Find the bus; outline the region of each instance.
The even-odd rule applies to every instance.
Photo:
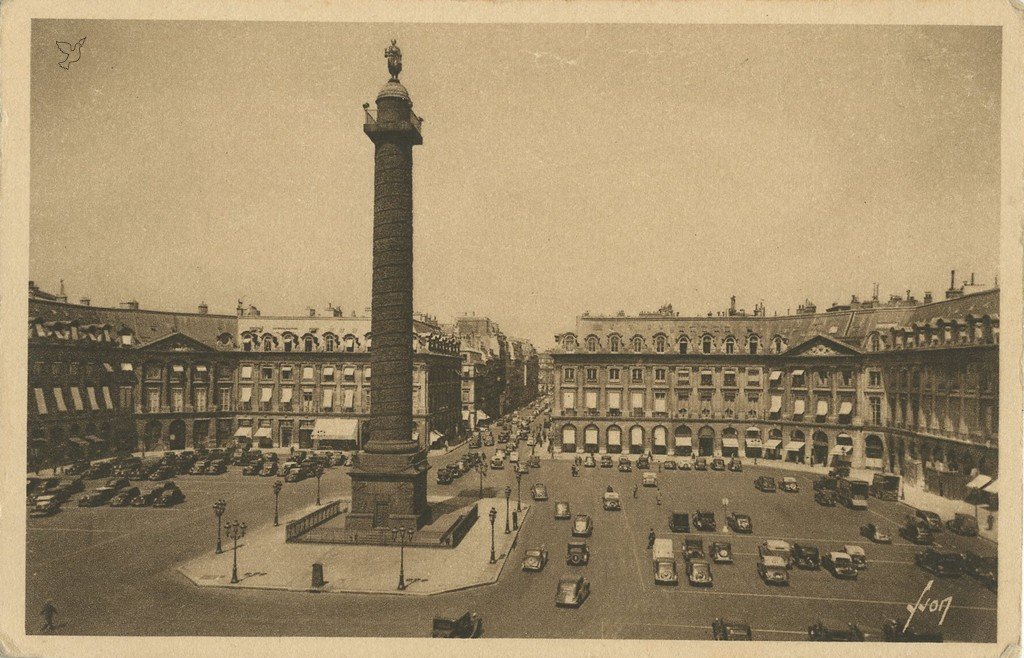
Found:
[[[842,478],[838,480],[837,495],[838,500],[845,506],[851,509],[868,509],[869,483],[863,480],[858,480],[846,478]]]
[[[896,501],[898,498],[901,476],[882,474],[875,473],[871,485],[871,494],[879,499],[884,500]]]

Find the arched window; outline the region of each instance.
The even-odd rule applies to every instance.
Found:
[[[618,353],[620,350],[620,338],[616,335],[612,335],[609,339],[610,352],[614,353]]]
[[[728,336],[725,340],[724,345],[726,354],[733,354],[735,350],[735,340],[732,336]]]
[[[882,439],[876,435],[867,435],[865,439],[865,457],[869,459],[883,459],[884,448]]]
[[[642,337],[638,336],[633,336],[631,343],[633,352],[641,352],[643,349],[643,341]]]
[[[873,352],[881,351],[881,339],[879,333],[873,333],[871,336],[869,350]]]
[[[704,335],[702,338],[702,353],[706,354],[710,354],[712,352],[713,342],[713,338],[709,335]]]
[[[296,336],[287,332],[284,336],[284,352],[291,352],[295,349],[297,342]]]
[[[751,335],[748,339],[748,348],[750,354],[758,354],[760,347],[760,338],[756,335]]]
[[[655,338],[655,348],[656,352],[660,354],[665,352],[666,346],[666,339],[664,335],[660,335]]]
[[[682,336],[679,340],[679,354],[688,354],[689,342],[687,336]]]
[[[330,333],[325,334],[325,351],[330,352],[336,351],[337,347],[337,337]]]
[[[576,346],[576,341],[573,335],[569,334],[564,337],[563,342],[563,349],[568,352],[574,351]]]
[[[242,339],[242,343],[243,351],[247,352],[252,351],[253,347],[253,336],[250,334],[243,334]]]
[[[263,336],[262,343],[262,351],[269,352],[273,350],[273,338],[270,334]]]
[[[349,334],[344,336],[343,340],[344,350],[346,352],[354,352],[356,340],[354,335]]]
[[[599,344],[598,340],[596,336],[589,336],[586,340],[587,351],[593,353],[598,351]]]
[[[308,335],[303,338],[303,345],[304,351],[309,352],[314,351],[315,347],[315,340],[312,336]]]
[[[773,350],[775,354],[781,353],[784,349],[784,344],[783,340],[780,336],[776,336],[773,340]]]

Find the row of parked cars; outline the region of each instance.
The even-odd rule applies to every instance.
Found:
[[[882,624],[882,638],[888,642],[943,642],[942,632],[917,629],[911,626],[904,630],[907,620],[903,618],[889,618]],[[828,625],[820,620],[808,627],[808,641],[853,642],[865,642],[865,634],[856,624]],[[717,618],[712,622],[712,636],[715,640],[734,641],[753,641],[753,633],[747,622]]]
[[[648,470],[656,467],[663,471],[684,470],[708,471],[706,470],[741,472],[743,468],[741,459],[735,457],[728,460],[721,458],[713,458],[709,461],[707,457],[683,457],[676,459],[665,459],[657,463],[651,455],[640,455],[634,460],[627,456],[619,456],[617,463],[619,472],[632,472],[634,463],[637,470]],[[607,454],[601,455],[599,459],[592,453],[587,453],[581,457],[583,467],[590,468],[612,468],[616,467],[616,459],[611,455]]]

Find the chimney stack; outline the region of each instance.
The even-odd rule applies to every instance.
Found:
[[[316,309],[313,307],[308,307],[309,317],[316,317]]]
[[[139,303],[135,300],[131,300],[130,301],[120,302],[120,308],[128,310],[139,310]]]
[[[204,315],[208,314],[208,307],[205,303],[205,301],[202,301],[198,307],[198,310],[199,314]]]
[[[90,298],[84,297],[80,299],[80,305],[85,306],[90,306],[91,302]]]
[[[932,303],[933,299],[933,295],[930,291],[926,291],[924,294],[923,302],[924,304],[928,304]]]
[[[951,272],[950,285],[950,289],[956,288],[955,287],[955,270],[954,268]]]
[[[242,317],[244,314],[244,309],[243,305],[242,300],[238,300],[237,303],[236,309],[236,313],[238,317]]]
[[[63,303],[67,303],[68,299],[65,292],[64,280],[60,278],[59,283],[59,293],[56,298],[56,301]]]
[[[970,285],[973,286],[975,285],[975,273],[972,272],[971,274],[970,281]]]

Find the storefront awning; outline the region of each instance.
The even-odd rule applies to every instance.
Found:
[[[992,480],[992,482],[986,486],[983,490],[987,493],[994,495],[998,495],[997,480]]]
[[[776,382],[780,380],[782,375],[782,371],[775,370],[777,371],[771,371],[769,379],[770,382]]]
[[[184,371],[184,367],[183,365],[175,364],[176,365],[172,365],[172,371],[178,373],[183,373]]]
[[[794,402],[794,416],[802,416],[805,412],[805,399],[796,399]]]
[[[762,448],[762,440],[759,438],[747,438],[745,441],[745,445],[747,449],[754,448]]]
[[[792,452],[802,450],[805,444],[806,443],[799,441],[792,441],[785,444],[784,452]]]
[[[804,376],[805,372],[803,369],[798,369],[793,371],[792,375],[795,377],[799,377]]]
[[[281,389],[281,403],[290,403],[292,400],[293,390],[291,387],[287,387]]]
[[[251,401],[252,387],[243,387],[241,390],[241,397],[240,401],[243,403],[248,403]]]
[[[477,413],[477,420],[480,421],[484,420],[488,420],[491,418],[482,410],[478,410]]]
[[[195,366],[195,371],[200,373],[204,373],[208,371],[208,367],[207,366],[202,364],[199,364]]]
[[[990,476],[979,474],[966,485],[967,488],[974,489],[981,489],[988,485],[992,482],[992,478]]]
[[[687,436],[685,437],[675,437],[675,445],[678,447],[692,447],[692,437]]]
[[[271,427],[264,427],[260,426],[256,431],[253,438],[271,438]]]
[[[852,414],[852,402],[844,401],[840,403],[839,416],[848,416]]]
[[[752,426],[747,428],[746,433],[747,437],[761,437],[761,430],[756,427]]]
[[[654,445],[661,447],[666,446],[666,435],[655,435],[654,440]]]
[[[776,396],[772,395],[771,402],[770,413],[779,413],[781,409],[782,404],[782,400],[781,396]]]
[[[817,403],[816,412],[816,416],[828,416],[828,402],[825,400],[819,400]]]
[[[621,433],[617,432],[608,432],[607,439],[608,445],[621,446]]]
[[[102,393],[105,405],[107,410],[113,410],[114,407],[110,392],[109,387],[105,386],[102,389]]]
[[[778,449],[782,442],[781,440],[775,439],[769,439],[764,446],[766,450],[773,450]]]
[[[589,430],[585,432],[585,444],[590,445],[598,445],[598,434],[597,430]]]
[[[234,434],[234,437],[239,438],[252,438],[252,426],[239,426]]]
[[[272,387],[262,387],[260,394],[260,403],[267,403],[271,401],[273,389]]]
[[[124,362],[122,363],[121,364],[121,370],[124,372],[132,372],[133,370],[133,363]]]
[[[847,445],[835,445],[830,452],[831,455],[837,455],[841,456],[848,453],[853,449]]]
[[[48,413],[44,392],[41,388],[34,388],[35,397],[38,413],[41,415]]]
[[[350,418],[316,418],[314,426],[314,437],[319,440],[357,440],[358,436],[358,420]]]
[[[100,408],[96,394],[95,387],[90,387],[86,389],[87,393],[87,397],[91,410],[96,411],[100,410]]]
[[[729,448],[738,448],[738,439],[734,438],[722,438],[722,446]]]

